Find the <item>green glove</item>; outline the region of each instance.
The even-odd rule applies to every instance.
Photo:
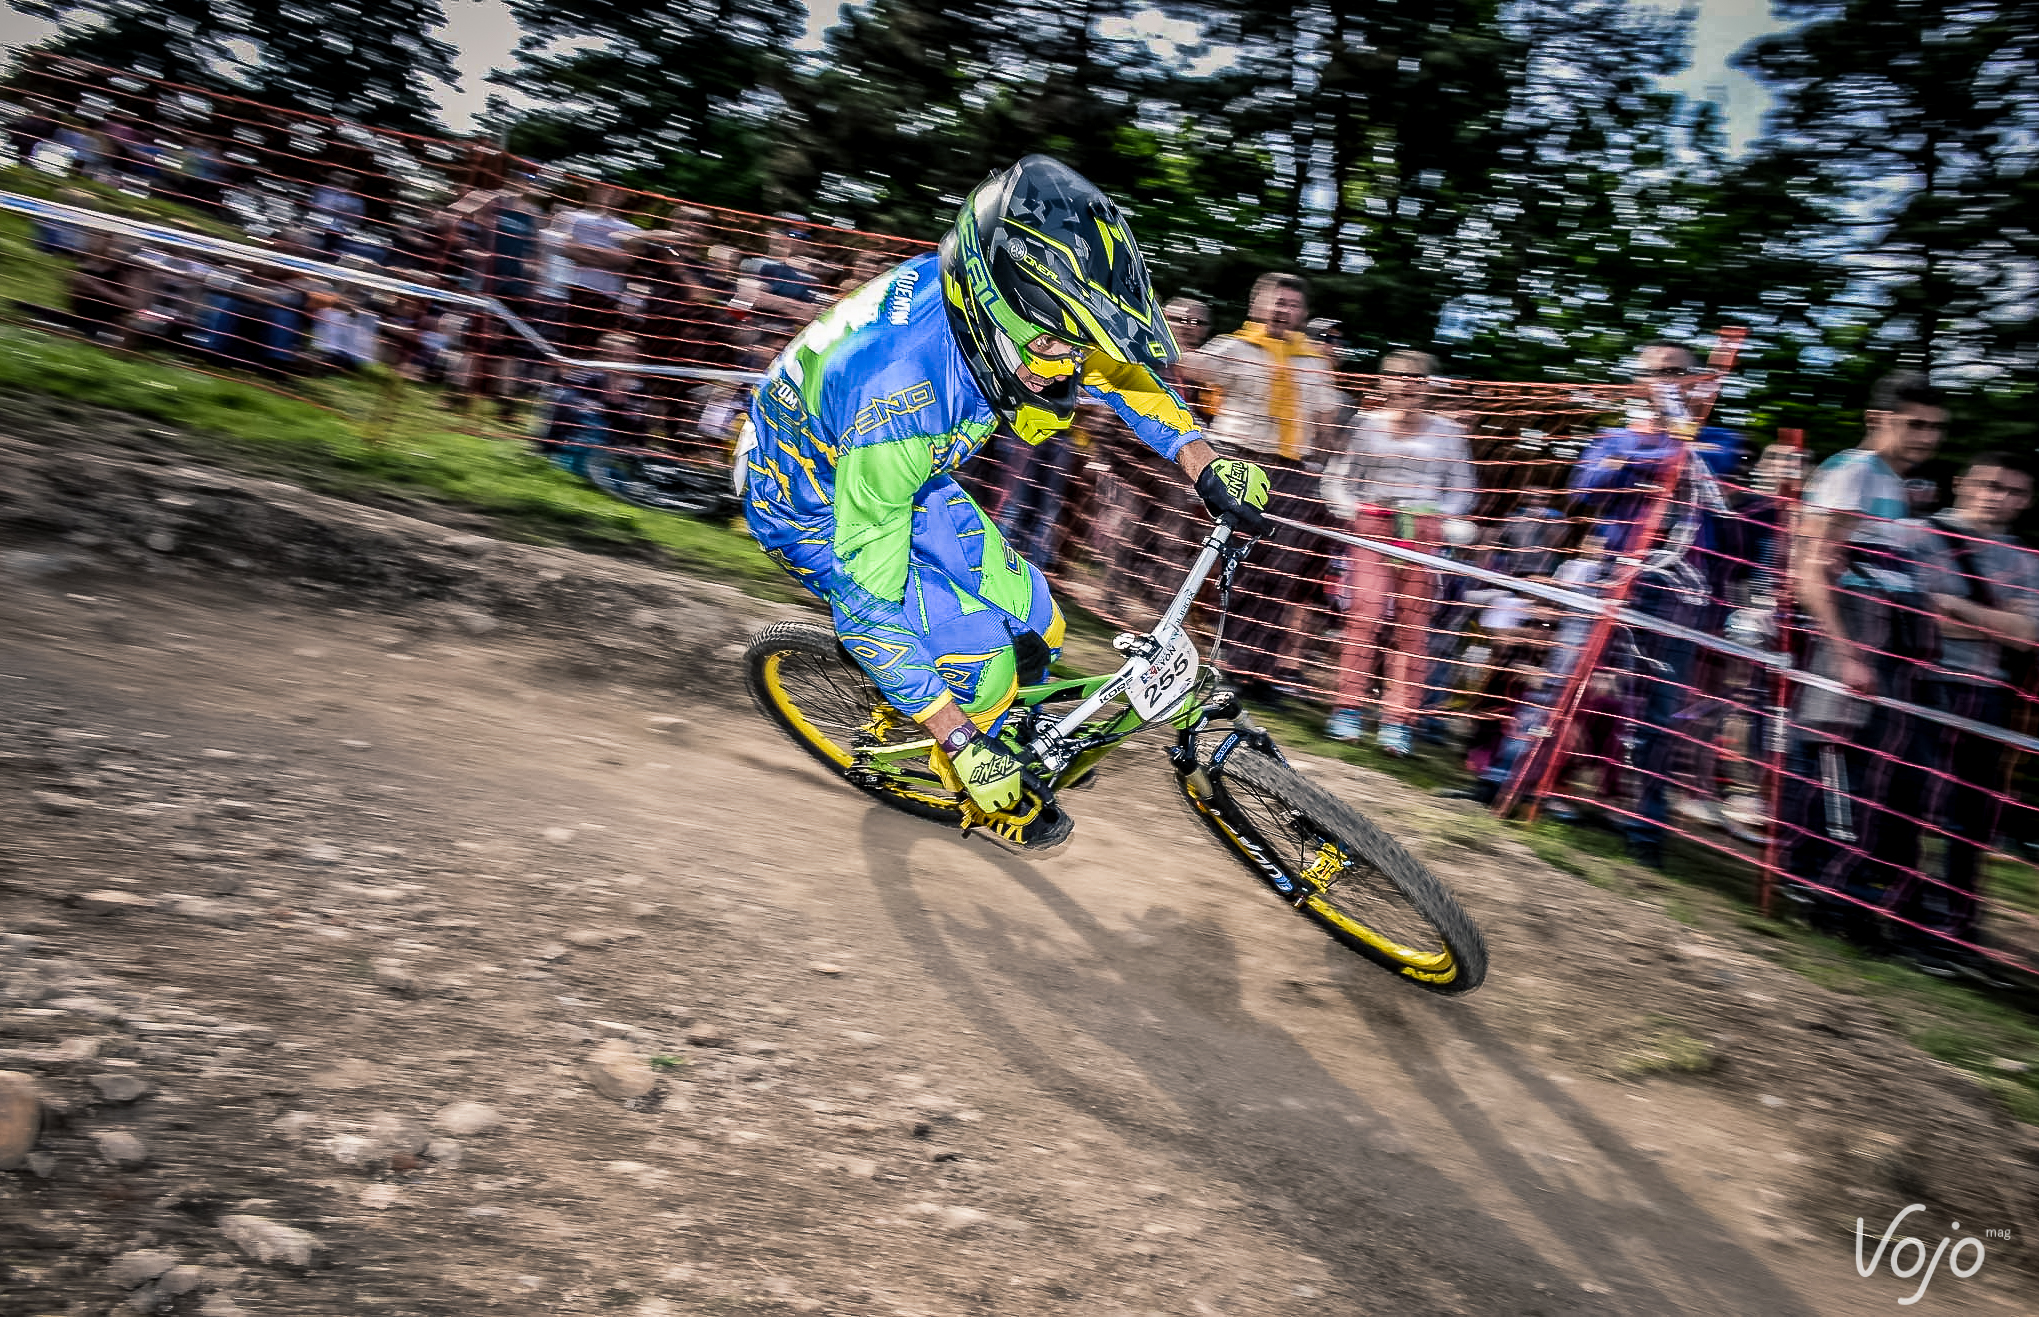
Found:
[[[1022,787],[1022,762],[1005,744],[978,733],[954,757],[954,764],[972,800],[987,812],[1008,809],[1019,800]]]
[[[1197,478],[1196,490],[1213,517],[1229,517],[1243,530],[1252,535],[1263,535],[1269,530],[1269,525],[1262,513],[1269,501],[1269,481],[1265,470],[1253,463],[1227,458],[1216,458],[1207,465]]]

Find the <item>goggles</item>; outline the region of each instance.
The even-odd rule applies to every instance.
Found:
[[[1031,346],[1033,340],[1043,336],[1042,332],[1029,329],[1026,341],[1016,341],[1004,332],[993,333],[994,345],[1007,369],[1023,368],[1042,378],[1053,380],[1067,377],[1075,372],[1082,359],[1082,349],[1056,340],[1066,351],[1050,355],[1035,351]],[[1001,319],[1001,332],[1004,327]]]

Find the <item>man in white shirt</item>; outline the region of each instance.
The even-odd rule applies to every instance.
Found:
[[[1323,519],[1317,486],[1325,450],[1335,446],[1335,423],[1342,400],[1329,361],[1300,331],[1307,318],[1307,284],[1300,276],[1278,272],[1262,275],[1252,287],[1247,320],[1236,332],[1218,337],[1180,361],[1188,380],[1218,392],[1220,399],[1204,437],[1223,455],[1247,458],[1265,468],[1271,485],[1270,512],[1313,524]],[[1328,557],[1306,532],[1278,526],[1254,551],[1236,580],[1223,652],[1244,695],[1279,701],[1286,663],[1299,630],[1300,603],[1318,588]]]
[[[1949,424],[1944,394],[1915,372],[1895,372],[1873,386],[1862,443],[1823,462],[1805,490],[1793,557],[1799,600],[1817,632],[1809,669],[1859,692],[1912,701],[1931,622],[1932,602],[1919,590],[1915,561],[1921,533],[1903,522],[1910,510],[1901,477],[1933,455]],[[1881,903],[1890,885],[1919,866],[1923,789],[1915,720],[1880,705],[1803,687],[1792,711],[1793,739],[1785,783],[1786,869],[1796,880],[1785,889],[1814,922],[1878,945],[1884,932],[1866,913]]]
[[[615,211],[616,189],[598,182],[590,187],[585,206],[556,216],[553,226],[560,239],[560,252],[571,263],[566,276],[568,307],[561,345],[569,355],[583,355],[604,334],[622,329],[622,301],[627,275],[633,265],[632,239],[644,232]]]

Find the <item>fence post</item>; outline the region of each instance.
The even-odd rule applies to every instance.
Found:
[[[1791,688],[1787,668],[1774,670],[1772,703],[1765,747],[1769,770],[1766,810],[1768,824],[1759,881],[1759,909],[1767,918],[1772,910],[1776,875],[1781,872],[1784,848],[1782,802],[1790,734],[1789,715]],[[1792,468],[1780,481],[1777,493],[1780,510],[1776,531],[1775,574],[1773,589],[1776,626],[1776,648],[1788,658],[1792,653],[1793,618],[1796,606],[1794,580],[1796,537],[1802,491],[1803,431],[1795,429],[1779,429],[1779,443],[1788,446],[1794,456]]]
[[[1665,512],[1674,498],[1689,452],[1681,443],[1665,464],[1660,493],[1638,524],[1626,555],[1631,562],[1605,595],[1606,611],[1596,619],[1562,692],[1542,727],[1533,734],[1536,738],[1493,806],[1496,816],[1507,817],[1534,775],[1537,783],[1530,793],[1531,818],[1541,799],[1552,788],[1564,758],[1560,749],[1615,627],[1613,612],[1625,603],[1662,528]]]
[[[1561,748],[1614,628],[1613,612],[1625,603],[1662,529],[1665,512],[1673,501],[1690,454],[1689,443],[1679,443],[1661,473],[1661,492],[1627,546],[1628,570],[1616,579],[1605,597],[1607,608],[1596,620],[1559,700],[1552,707],[1552,714],[1493,805],[1494,814],[1505,818],[1519,801],[1533,773],[1538,780],[1530,802],[1532,819],[1538,802],[1551,788],[1563,759]],[[1747,329],[1731,326],[1721,329],[1709,363],[1718,373],[1716,380],[1731,370]],[[1703,426],[1718,395],[1718,384],[1691,416],[1692,434]]]

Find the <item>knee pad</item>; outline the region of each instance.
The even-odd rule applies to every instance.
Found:
[[[1020,687],[1035,685],[1046,680],[1049,668],[1056,651],[1037,633],[1027,630],[1015,637],[1013,645],[1017,683]]]

